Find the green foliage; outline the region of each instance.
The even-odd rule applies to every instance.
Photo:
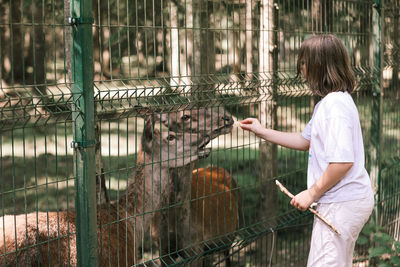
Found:
[[[385,228],[376,225],[372,223],[366,225],[363,229],[358,240],[357,239],[357,244],[361,245],[365,245],[371,240],[373,245],[368,250],[371,263],[375,264],[380,267],[391,266],[400,266],[400,242],[395,240],[392,236],[385,232]]]

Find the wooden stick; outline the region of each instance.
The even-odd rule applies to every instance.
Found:
[[[328,221],[318,212],[310,207],[307,209],[314,214],[323,222],[328,226],[335,232],[339,235],[341,235],[339,231]],[[285,194],[291,198],[294,198],[294,195],[289,192],[278,180],[275,180],[276,184],[284,194]]]

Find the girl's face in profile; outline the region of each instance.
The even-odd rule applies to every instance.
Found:
[[[300,62],[300,69],[302,76],[303,74],[304,79],[306,79],[307,71],[306,65],[304,59],[301,59]]]

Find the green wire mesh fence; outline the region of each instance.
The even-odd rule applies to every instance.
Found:
[[[53,1],[49,0],[0,0],[0,132],[0,265],[127,266],[135,265],[156,266],[189,264],[195,266],[302,266],[306,265],[313,217],[292,208],[286,196],[278,192],[273,180],[278,179],[294,194],[306,187],[307,153],[290,150],[267,143],[237,127],[234,121],[256,116],[267,127],[285,131],[303,131],[318,100],[296,74],[297,51],[305,38],[313,34],[334,33],[346,44],[357,79],[357,88],[353,95],[359,110],[364,137],[367,168],[376,193],[376,208],[370,222],[383,227],[395,240],[399,239],[398,210],[400,138],[399,91],[399,34],[397,30],[400,6],[399,0],[306,0],[302,1],[280,0],[176,0],[172,1],[136,0]],[[366,266],[370,263],[368,249],[375,244],[361,241],[357,245],[354,266]]]

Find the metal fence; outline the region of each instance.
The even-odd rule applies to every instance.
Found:
[[[278,179],[295,194],[306,187],[307,154],[269,144],[236,127],[234,121],[257,116],[266,127],[287,131],[302,131],[317,101],[296,73],[297,52],[303,39],[313,34],[334,33],[346,44],[357,79],[357,88],[353,95],[359,110],[363,131],[367,166],[376,194],[376,208],[370,223],[383,226],[394,239],[399,240],[398,208],[400,143],[399,82],[400,42],[398,33],[400,2],[396,0],[305,0],[301,1],[281,0],[178,0],[164,1],[144,0],[64,1],[42,0],[2,0],[0,4],[0,132],[0,265],[125,266],[143,263],[147,266],[166,265],[302,266],[306,263],[311,231],[312,215],[291,209],[288,199],[277,191],[274,180]],[[368,242],[356,246],[355,265],[369,265],[368,249],[373,243]]]

